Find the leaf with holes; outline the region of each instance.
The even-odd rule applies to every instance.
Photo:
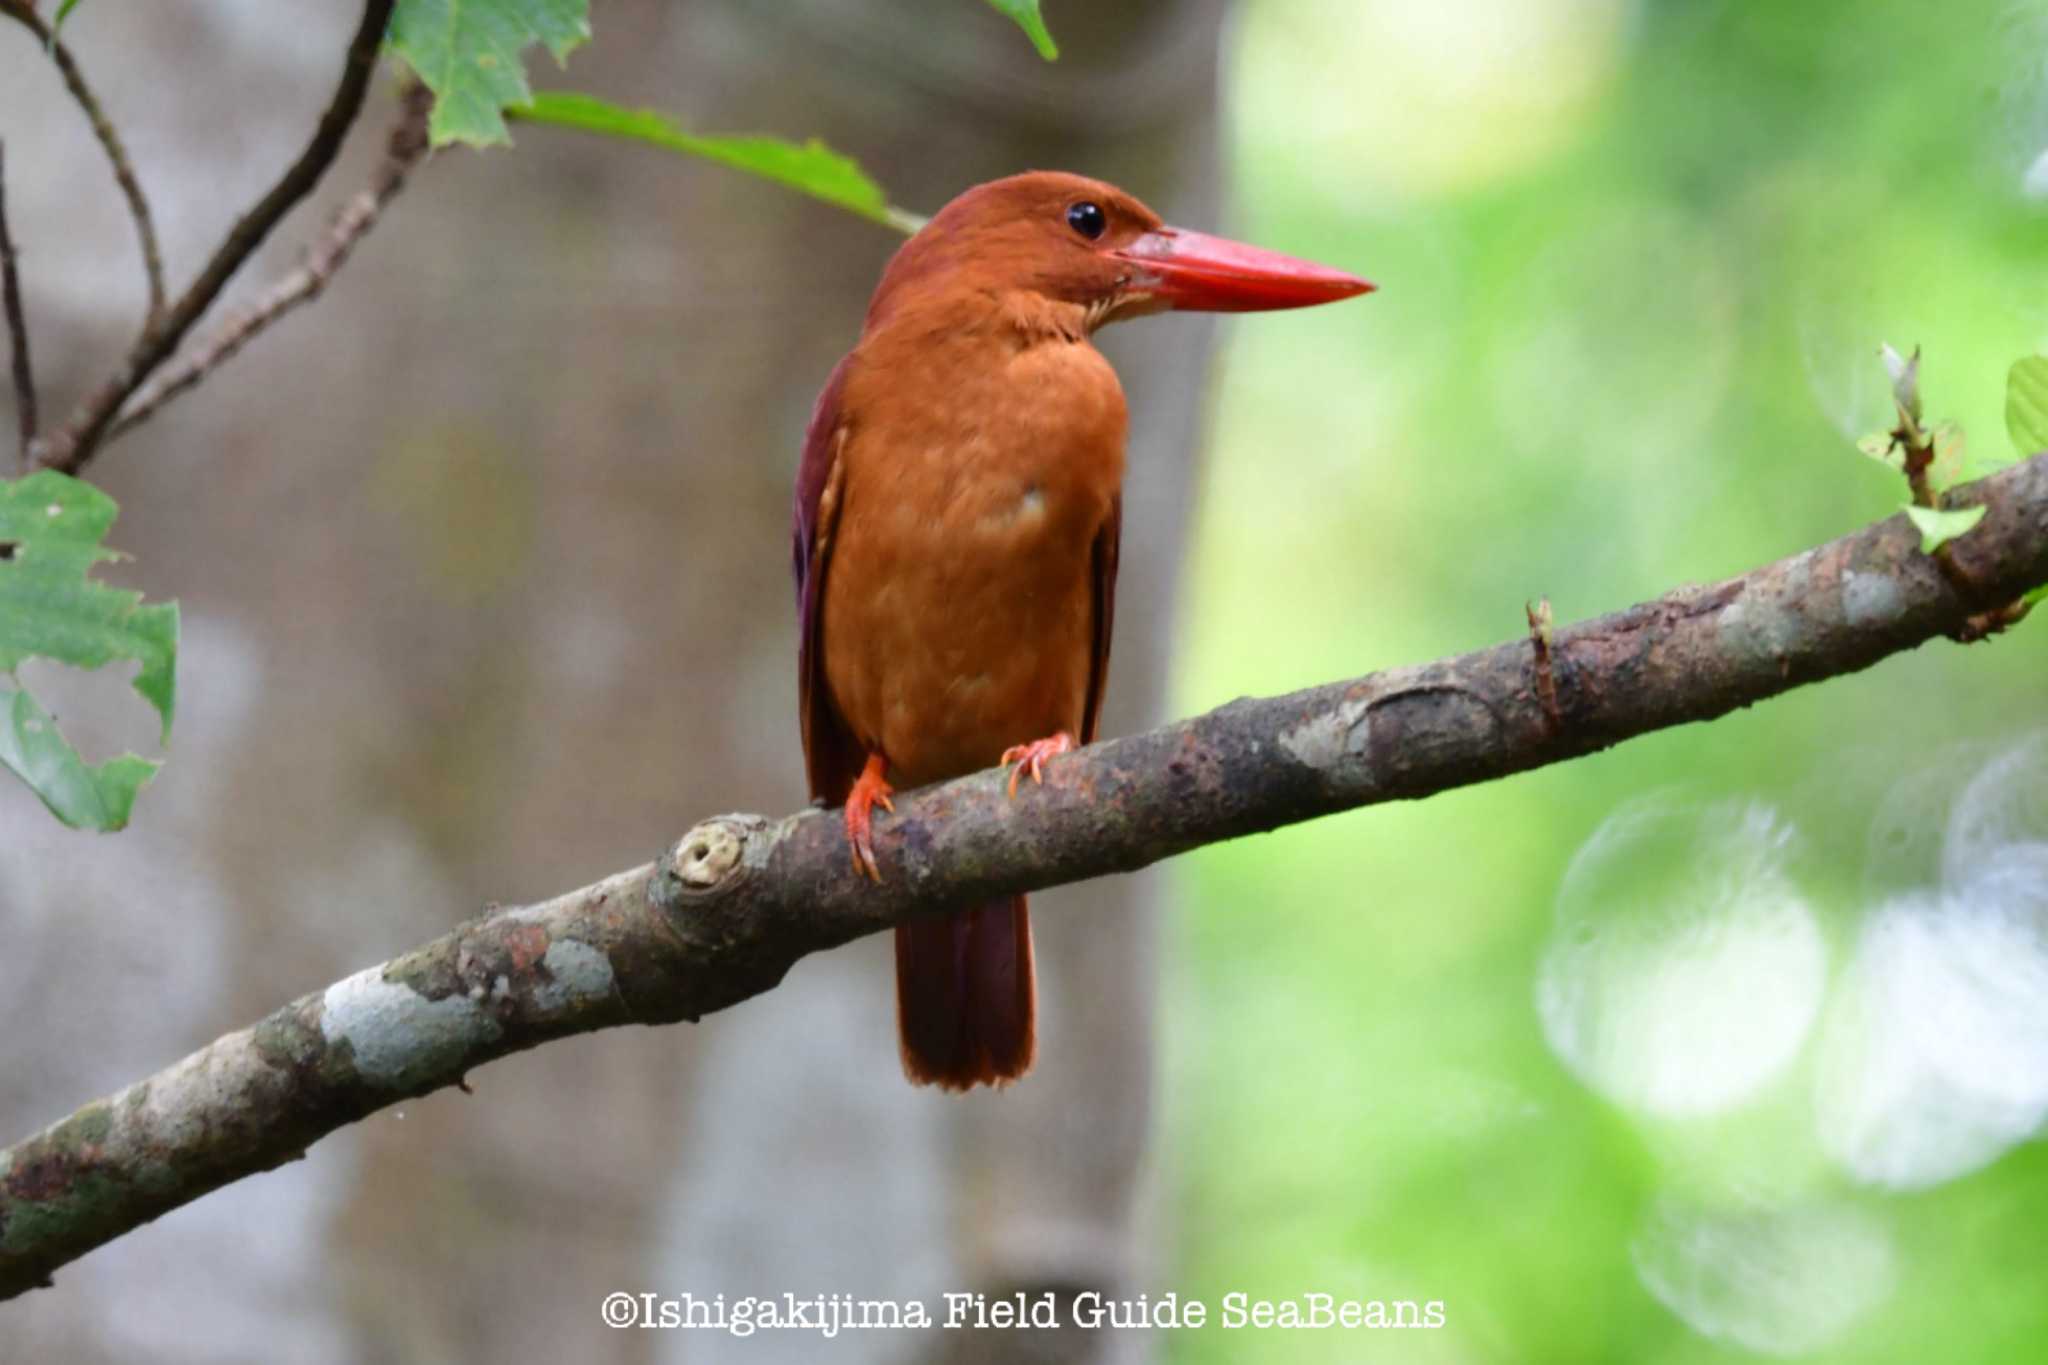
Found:
[[[436,97],[428,131],[435,147],[458,141],[479,146],[509,142],[502,111],[532,98],[523,65],[525,51],[534,44],[545,46],[558,63],[589,37],[588,0],[399,0],[388,31],[388,47],[411,66]]]
[[[1909,504],[1903,508],[1922,536],[1921,553],[1931,555],[1942,546],[1968,532],[1982,519],[1988,509],[1983,504],[1951,510],[1921,507]]]
[[[1058,49],[1044,22],[1040,9],[1040,0],[987,0],[991,7],[1015,22],[1028,36],[1041,57],[1048,61],[1055,61],[1058,57]]]
[[[781,184],[903,232],[915,232],[924,219],[890,204],[883,189],[865,174],[858,163],[813,139],[801,145],[768,135],[712,136],[690,133],[657,111],[625,109],[595,97],[569,92],[544,92],[506,112],[515,120],[573,128],[639,141],[702,158]]]
[[[2027,458],[2048,448],[2048,357],[2036,355],[2016,361],[2009,371],[2006,407],[2006,423],[2013,443],[2020,455]]]
[[[28,691],[0,689],[0,763],[24,780],[58,819],[75,828],[114,832],[126,826],[139,788],[154,775],[160,764],[128,753],[94,766],[86,763],[61,734],[54,721]]]
[[[10,674],[32,656],[88,670],[125,659],[141,665],[131,685],[157,711],[162,737],[168,739],[175,703],[175,660],[180,619],[176,603],[142,604],[141,594],[95,581],[90,574],[96,564],[119,557],[102,543],[119,510],[112,499],[92,486],[54,471],[42,471],[15,482],[0,481],[0,674]],[[110,830],[124,825],[137,788],[155,771],[156,764],[127,754],[94,767],[85,763],[64,740],[46,709],[22,687],[0,689],[0,763],[22,777],[60,820],[79,827]]]

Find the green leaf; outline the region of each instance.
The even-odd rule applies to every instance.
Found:
[[[1921,549],[1922,553],[1931,555],[1944,544],[1965,534],[1979,522],[1987,511],[1986,505],[1979,505],[1952,510],[1929,508],[1908,504],[1903,508],[1922,536]]]
[[[2048,448],[2048,357],[2036,355],[2016,361],[2009,371],[2005,421],[2012,441],[2020,456],[2027,457]]]
[[[1953,486],[1962,479],[1965,462],[1966,440],[1961,426],[1953,421],[1942,421],[1927,434],[1932,444],[1932,460],[1927,471],[1930,485],[1937,493]]]
[[[74,827],[113,832],[126,826],[139,788],[155,774],[159,765],[129,753],[95,766],[88,765],[61,735],[54,721],[26,690],[0,690],[0,763],[24,780],[58,819]]]
[[[66,19],[79,2],[79,0],[62,0],[55,12],[50,28],[53,43],[58,32]]]
[[[1889,431],[1865,435],[1856,442],[1857,449],[1863,454],[1897,472],[1904,472],[1904,452],[1895,437]]]
[[[501,111],[532,98],[522,62],[528,46],[543,44],[559,63],[590,35],[587,0],[399,0],[388,33],[388,47],[412,66],[436,97],[428,131],[435,147],[459,141],[479,146],[510,142]]]
[[[90,572],[97,563],[119,557],[101,542],[119,511],[111,498],[89,484],[47,469],[15,482],[0,481],[0,673],[10,674],[32,656],[87,669],[123,659],[141,665],[131,685],[158,712],[162,737],[168,739],[175,706],[175,660],[180,617],[175,603],[143,605],[140,594],[94,581]],[[0,761],[30,784],[58,818],[91,828],[115,829],[125,822],[135,789],[157,766],[129,754],[92,769],[68,747],[44,709],[23,689],[1,691],[6,713],[0,720]]]
[[[706,159],[788,186],[900,231],[915,232],[924,220],[890,204],[884,191],[852,160],[814,139],[801,145],[770,136],[712,136],[691,134],[657,111],[625,109],[595,97],[569,92],[545,92],[508,111],[516,120],[578,129],[635,140]]]
[[[1058,59],[1058,49],[1045,24],[1040,11],[1040,0],[987,0],[991,7],[1012,20],[1026,33],[1042,58],[1049,62]]]

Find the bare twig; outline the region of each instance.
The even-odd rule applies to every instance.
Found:
[[[1938,433],[1924,427],[1917,377],[1922,352],[1917,345],[1910,357],[1903,357],[1887,344],[1880,350],[1891,379],[1897,422],[1887,434],[1890,449],[1900,452],[1900,468],[1907,481],[1914,506],[1935,510],[1946,506],[1942,493],[1934,486],[1932,473],[1938,454]],[[1952,640],[1966,644],[1980,642],[2008,630],[2029,615],[2030,605],[2017,596],[2009,600],[1995,601],[1967,617],[1947,633]],[[1933,561],[1959,595],[1982,602],[1984,596],[1966,568],[1955,557],[1952,541],[1943,541],[1932,552]]]
[[[1919,550],[1919,531],[1901,516],[1744,575],[1549,633],[1561,726],[1528,685],[1529,640],[1272,698],[1240,700],[1201,717],[1061,756],[1014,802],[1000,768],[904,794],[876,834],[884,880],[876,885],[850,869],[840,813],[813,809],[778,820],[734,814],[701,822],[658,860],[542,904],[491,913],[401,957],[304,996],[246,1028],[0,1152],[0,1299],[33,1289],[78,1256],[220,1186],[300,1157],[311,1142],[382,1107],[453,1085],[482,1063],[562,1037],[619,1025],[691,1020],[772,989],[799,958],[918,917],[1023,891],[1141,867],[1201,845],[1370,804],[1418,798],[1584,755],[1659,729],[1712,718],[1821,679],[1855,671],[1949,632],[1974,609]],[[1990,510],[1958,545],[1983,591],[2015,597],[2048,580],[2048,453],[1963,490]]]
[[[1533,605],[1525,603],[1525,611],[1533,652],[1537,694],[1547,723],[1554,729],[1562,725],[1552,653],[1552,641],[1554,617],[1550,601],[1546,596]]]
[[[360,111],[395,0],[366,0],[362,20],[349,48],[338,85],[307,147],[264,197],[235,223],[200,275],[157,324],[145,329],[117,369],[85,398],[61,430],[43,442],[36,455],[40,465],[75,474],[93,457],[123,404],[171,354],[224,287],[287,212],[310,192],[337,155],[347,132]],[[18,5],[23,0],[0,0],[3,4]]]
[[[126,201],[137,232],[146,278],[148,297],[145,331],[161,320],[166,300],[163,265],[149,203],[134,173],[122,141],[67,47],[36,13],[31,0],[0,0],[0,10],[29,28],[49,52],[70,94],[87,116]]]
[[[1907,480],[1913,503],[1922,508],[1935,508],[1939,506],[1939,497],[1932,485],[1930,474],[1936,455],[1933,438],[1919,427],[1913,419],[1902,414],[1901,421],[1891,434],[1901,452],[1903,473]]]
[[[2031,613],[2032,605],[2022,598],[2017,598],[1998,606],[1970,616],[1958,630],[1950,633],[1950,638],[1960,643],[1974,643],[2005,632],[2025,619]]]
[[[21,461],[26,465],[36,433],[38,420],[27,330],[20,294],[16,253],[6,216],[4,174],[4,143],[0,143],[0,307],[4,307],[5,320],[11,346],[11,372],[18,413]]]
[[[211,334],[137,391],[105,438],[108,443],[150,418],[163,406],[190,389],[285,313],[318,296],[404,185],[408,173],[424,159],[429,149],[428,126],[433,94],[416,81],[402,95],[402,111],[389,136],[386,154],[366,187],[343,206],[326,232],[311,244],[300,266],[272,284],[261,296],[229,317]]]

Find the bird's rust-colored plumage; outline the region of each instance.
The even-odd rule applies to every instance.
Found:
[[[1299,306],[1355,295],[1371,287],[1341,272],[1165,226],[1145,205],[1109,184],[1041,171],[984,184],[955,199],[897,253],[875,294],[858,344],[833,372],[812,414],[796,488],[794,555],[801,630],[799,673],[803,741],[812,795],[844,805],[854,865],[872,877],[886,874],[873,849],[874,808],[888,809],[889,793],[1013,760],[1036,780],[1050,757],[1095,737],[1107,679],[1120,526],[1126,411],[1117,376],[1089,339],[1108,320],[1175,307],[1232,310]],[[904,1069],[913,1081],[958,1089],[1011,1082],[1030,1068],[1035,1052],[1035,987],[1028,913],[1022,896],[897,929],[898,1005]]]

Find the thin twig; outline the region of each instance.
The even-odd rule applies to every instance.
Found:
[[[1921,402],[1916,382],[1922,352],[1917,345],[1909,359],[1902,359],[1888,345],[1882,349],[1892,381],[1897,422],[1888,434],[1890,450],[1897,450],[1914,506],[1937,510],[1944,506],[1943,494],[1933,484],[1932,471],[1938,455],[1938,433],[1923,426]],[[1948,632],[1949,638],[1963,644],[1978,643],[2009,629],[2029,615],[2031,605],[2019,597],[1994,604],[1966,618]],[[1931,556],[1946,580],[1966,600],[1983,596],[1968,571],[1957,559],[1953,540],[1937,544]]]
[[[166,301],[163,265],[149,203],[134,173],[122,141],[67,47],[62,43],[38,15],[29,0],[0,0],[0,10],[32,30],[49,53],[74,101],[81,107],[104,151],[136,227],[147,281],[148,309],[144,329],[155,326],[162,317]]]
[[[1546,596],[1533,605],[1525,603],[1525,612],[1533,648],[1537,693],[1547,725],[1555,732],[1563,723],[1554,668],[1552,647],[1554,615],[1550,601]]]
[[[389,136],[387,151],[366,188],[344,204],[327,231],[310,245],[300,266],[275,282],[247,306],[236,311],[211,334],[138,391],[104,438],[108,443],[150,418],[162,407],[197,384],[286,312],[318,296],[404,185],[408,173],[423,161],[429,150],[428,122],[433,100],[431,92],[415,81],[402,94],[402,111]]]
[[[1902,412],[1899,426],[1894,429],[1892,437],[1901,452],[1902,468],[1914,505],[1931,509],[1939,506],[1939,497],[1932,484],[1930,474],[1936,454],[1933,437],[1922,430],[1910,416]]]
[[[265,196],[235,223],[202,272],[157,325],[145,329],[117,369],[82,401],[62,430],[44,441],[36,456],[40,465],[75,474],[93,457],[122,405],[174,351],[189,330],[274,227],[313,188],[336,157],[347,132],[360,111],[395,0],[366,0],[362,20],[349,48],[339,83],[308,146]],[[0,0],[12,6],[22,0]]]
[[[10,234],[5,208],[4,171],[4,143],[0,143],[0,304],[4,304],[5,320],[11,343],[11,371],[19,419],[21,461],[26,466],[37,429],[37,406],[30,359],[29,342],[19,286],[16,251]]]

